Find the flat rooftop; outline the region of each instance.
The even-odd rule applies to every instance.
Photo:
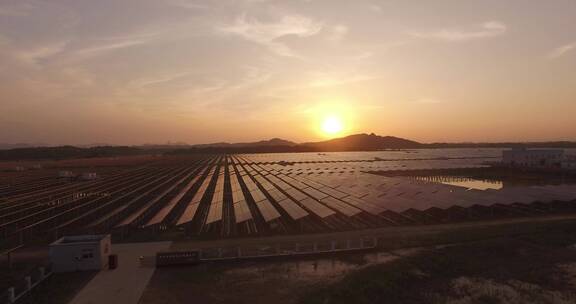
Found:
[[[69,236],[65,236],[52,243],[51,245],[71,244],[80,243],[97,243],[108,236],[110,235],[103,234],[101,235],[83,235]]]

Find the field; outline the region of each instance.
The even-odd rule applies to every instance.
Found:
[[[399,172],[406,173],[427,170],[484,169],[487,162],[494,161],[499,151],[493,149],[479,150],[445,149],[437,150],[337,153],[320,153],[163,156],[145,156],[19,164],[16,172],[8,171],[15,163],[4,164],[0,189],[0,233],[3,237],[1,247],[7,249],[20,245],[55,239],[61,235],[87,233],[112,233],[116,240],[186,239],[193,238],[208,239],[348,231],[407,225],[435,224],[569,213],[576,211],[576,185],[568,183],[482,190],[466,188],[467,179],[458,178],[456,183],[443,179],[394,176]],[[83,178],[85,173],[96,173],[96,178]],[[482,184],[487,181],[471,181]]]
[[[573,217],[569,219],[513,220],[471,225],[467,224],[444,225],[442,229],[427,231],[423,227],[383,228],[377,233],[381,248],[375,252],[338,255],[327,257],[219,264],[208,264],[185,267],[168,267],[158,269],[139,303],[158,303],[171,304],[188,303],[191,299],[206,304],[227,303],[276,303],[280,304],[333,303],[571,303],[575,301],[576,273],[576,225]]]
[[[4,163],[0,165],[0,249],[7,250],[23,245],[16,256],[14,268],[2,276],[2,285],[8,285],[38,265],[46,263],[46,244],[62,235],[92,233],[111,233],[115,242],[173,240],[173,251],[200,249],[205,257],[223,257],[228,253],[245,253],[282,248],[306,252],[308,248],[361,240],[377,240],[379,251],[366,254],[340,254],[332,257],[296,259],[282,258],[271,261],[160,269],[144,295],[142,303],[185,303],[191,292],[204,303],[234,302],[234,296],[255,303],[270,301],[278,292],[286,296],[279,303],[345,303],[348,296],[366,303],[378,302],[394,293],[402,303],[449,302],[465,294],[481,299],[493,297],[483,289],[495,290],[500,297],[504,285],[511,288],[507,297],[540,290],[553,300],[566,299],[568,287],[559,285],[550,286],[528,281],[515,286],[517,277],[501,277],[464,263],[464,256],[475,251],[501,251],[504,255],[495,257],[494,267],[508,267],[513,253],[499,248],[507,243],[524,252],[528,237],[562,239],[561,244],[544,244],[542,252],[551,252],[555,259],[539,266],[538,275],[544,277],[563,274],[558,265],[572,265],[572,258],[566,248],[572,240],[573,221],[576,217],[576,185],[573,177],[529,172],[516,173],[490,169],[489,163],[497,161],[500,150],[436,149],[430,150],[334,153],[163,155],[35,162]],[[436,259],[447,255],[455,261],[456,270],[447,269],[429,282],[431,269],[447,261]],[[67,277],[58,275],[43,287],[48,293],[59,285]],[[422,294],[401,293],[399,287],[417,285]],[[366,282],[381,278],[387,283],[372,286]],[[70,299],[75,289],[57,296]],[[542,258],[540,251],[530,253],[530,258]],[[222,288],[229,290],[225,295],[217,295]],[[390,269],[400,274],[390,278]],[[421,274],[414,276],[414,264]],[[356,286],[367,286],[361,293]],[[547,267],[557,267],[547,272],[542,270]]]

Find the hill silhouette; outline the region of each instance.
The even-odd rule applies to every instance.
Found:
[[[264,140],[255,142],[239,143],[230,143],[224,142],[208,144],[202,144],[190,146],[193,148],[234,148],[253,147],[257,147],[280,146],[295,146],[299,144],[286,140],[278,138],[273,138],[269,140]]]
[[[240,143],[219,143],[192,145],[181,143],[158,145],[80,147],[72,146],[40,147],[25,147],[0,151],[0,160],[27,160],[83,158],[120,156],[150,154],[179,154],[202,153],[275,153],[298,152],[326,152],[349,151],[374,151],[390,149],[450,148],[510,148],[520,146],[530,148],[576,148],[576,142],[551,142],[529,143],[439,143],[425,144],[410,140],[392,136],[380,136],[373,133],[369,134],[362,133],[324,141],[303,143],[299,144],[284,139],[276,138],[254,142]]]
[[[56,147],[47,147],[21,148],[6,150],[0,150],[0,160],[30,160],[53,159],[89,158],[104,157],[126,156],[135,155],[146,154],[147,151],[136,147],[118,146],[107,146],[84,148],[72,146],[58,146]]]
[[[301,146],[308,147],[312,150],[317,151],[370,151],[388,149],[404,149],[421,148],[423,144],[410,140],[391,136],[379,136],[372,133],[370,134],[357,134],[320,142],[308,143],[301,144]]]
[[[175,154],[194,153],[269,153],[292,152],[319,152],[342,151],[372,151],[388,149],[404,149],[421,148],[424,144],[409,140],[391,136],[380,136],[373,134],[359,134],[318,142],[311,142],[299,144],[289,141],[277,138],[269,140],[250,143],[241,143],[235,144],[221,143],[193,146],[189,149],[174,151]]]

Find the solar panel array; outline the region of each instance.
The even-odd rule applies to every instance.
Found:
[[[307,153],[281,154],[209,155],[181,157],[166,157],[153,163],[124,170],[115,171],[105,178],[77,183],[47,183],[45,188],[39,189],[32,182],[29,191],[24,191],[21,186],[11,194],[4,186],[0,204],[0,234],[3,240],[29,240],[43,236],[71,233],[95,233],[108,232],[126,234],[148,231],[159,232],[166,230],[184,231],[189,234],[223,237],[257,234],[298,233],[356,229],[411,223],[441,222],[446,218],[456,219],[459,208],[469,208],[477,211],[466,213],[481,215],[483,208],[495,208],[505,213],[542,212],[542,203],[571,202],[576,199],[576,185],[550,185],[478,191],[428,180],[374,175],[366,171],[416,170],[445,168],[480,167],[493,156],[491,152],[467,158],[450,151],[441,160],[436,154],[416,155],[396,151],[380,156],[389,158],[400,155],[399,161],[374,157],[380,154],[344,153],[325,154]]]

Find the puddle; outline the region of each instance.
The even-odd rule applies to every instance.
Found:
[[[504,188],[504,182],[500,180],[492,179],[479,179],[467,177],[455,176],[415,176],[413,178],[419,181],[433,182],[465,188],[471,190],[471,189],[480,190],[490,190],[488,189],[499,190]]]
[[[247,265],[240,265],[231,269],[226,271],[225,275],[234,275],[244,277],[260,278],[263,279],[277,278],[301,281],[318,281],[337,278],[342,276],[351,271],[357,270],[372,265],[390,262],[400,258],[398,254],[383,252],[376,253],[356,254],[348,256],[290,261],[261,262]]]
[[[576,179],[572,177],[561,177],[547,176],[543,177],[537,176],[531,176],[528,178],[502,177],[496,176],[491,177],[485,176],[469,176],[447,175],[432,175],[430,176],[408,176],[409,179],[421,182],[430,182],[454,186],[461,187],[470,190],[499,190],[507,188],[529,187],[534,186],[559,185],[567,185],[576,184]]]
[[[468,189],[483,190],[490,190],[488,189],[499,190],[504,187],[504,183],[500,181],[487,181],[483,180],[467,179],[469,180],[457,181],[451,181],[441,182],[444,184],[456,186],[461,187]]]

